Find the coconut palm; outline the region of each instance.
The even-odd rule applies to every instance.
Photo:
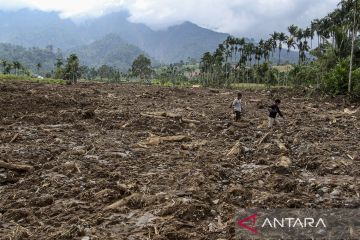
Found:
[[[282,46],[284,42],[285,42],[287,37],[286,37],[285,33],[281,32],[282,33],[279,33],[278,37],[279,45],[278,43],[279,54],[279,58],[278,65],[282,64],[281,63],[281,56]]]
[[[278,45],[277,44],[278,39],[279,37],[279,33],[277,32],[272,33],[274,34],[270,34],[271,38],[270,38],[272,42],[272,50],[273,48],[272,55],[273,55]]]
[[[289,36],[290,37],[287,37],[286,42],[288,49],[287,51],[289,55],[291,48],[295,49],[296,48],[296,44],[293,36]]]

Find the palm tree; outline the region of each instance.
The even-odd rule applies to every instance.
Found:
[[[285,33],[281,32],[280,34],[279,32],[278,39],[279,43],[278,47],[279,51],[279,58],[278,65],[282,64],[281,63],[281,57],[282,45],[286,40],[287,37],[286,37]]]
[[[200,63],[201,69],[200,67],[202,74],[203,78],[203,82],[204,80],[208,81],[209,75],[209,72],[211,75],[211,70],[213,62],[213,57],[210,52],[205,52],[203,56]],[[204,84],[208,84],[208,82],[207,83]]]
[[[267,39],[269,40],[265,41],[263,51],[264,51],[263,55],[264,55],[265,62],[269,62],[270,60],[270,53],[272,50],[272,41],[271,39]]]
[[[315,31],[318,39],[318,48],[320,45],[320,30],[319,28],[320,24],[320,20],[318,19],[316,19],[312,21],[311,24],[311,30],[314,35]]]
[[[279,33],[277,32],[272,33],[274,34],[270,34],[271,38],[270,38],[272,42],[272,50],[273,48],[272,55],[273,55],[278,45],[277,44],[278,39],[279,37]]]
[[[295,41],[293,36],[289,36],[289,38],[288,36],[286,42],[288,49],[287,51],[289,55],[291,48],[294,48],[294,50],[296,46]]]
[[[304,33],[303,29],[299,28],[298,28],[295,36],[296,36],[297,47],[299,51],[298,64],[300,65],[302,61],[301,62],[302,57],[302,53],[304,42],[303,44],[302,40],[304,37]]]
[[[314,34],[313,33],[312,29],[309,27],[307,27],[304,32],[304,38],[306,39],[310,39],[311,41],[311,45],[312,47],[312,42]]]
[[[358,0],[349,0],[344,3],[344,4],[348,4],[353,6],[352,11],[353,16],[352,27],[352,32],[351,45],[350,64],[349,76],[348,85],[348,92],[350,93],[352,89],[352,73],[353,65],[354,51],[355,39],[357,34],[358,28],[358,18],[359,18],[358,14],[359,10],[358,8],[360,5],[358,4]]]

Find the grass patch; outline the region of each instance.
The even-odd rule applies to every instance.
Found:
[[[270,86],[265,84],[249,83],[233,83],[235,84],[231,84],[231,88],[236,89],[242,89],[259,90],[269,89],[286,88],[291,88],[291,86],[277,85],[272,85]]]
[[[231,84],[231,88],[236,89],[265,89],[269,88],[264,84],[250,83],[233,83],[235,84]]]
[[[35,78],[28,76],[9,75],[0,74],[0,81],[12,80],[21,81],[25,81],[38,83],[51,84],[66,84],[67,82],[67,81],[59,79],[55,79],[45,78],[43,79]]]

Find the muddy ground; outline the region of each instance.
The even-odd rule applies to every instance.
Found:
[[[24,171],[0,168],[0,239],[231,239],[235,237],[235,213],[242,208],[300,208],[359,207],[360,138],[359,106],[337,99],[322,99],[318,96],[308,97],[308,93],[287,90],[265,91],[243,91],[245,114],[241,122],[234,125],[229,121],[230,103],[236,95],[236,91],[224,90],[167,88],[150,86],[91,84],[81,84],[74,86],[50,85],[21,82],[0,82],[0,161],[12,164],[30,165]],[[267,107],[276,96],[283,100],[281,107],[285,115],[282,126],[271,131],[266,127]]]

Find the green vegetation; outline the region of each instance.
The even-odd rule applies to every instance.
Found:
[[[66,84],[67,82],[67,81],[59,79],[43,78],[38,78],[22,75],[21,76],[19,75],[5,74],[0,74],[0,81],[14,80],[25,81],[40,83],[51,84]]]
[[[16,76],[27,76],[42,75],[49,78],[64,79],[74,83],[79,79],[119,83],[126,82],[145,82],[155,84],[177,86],[186,86],[199,85],[217,87],[248,88],[289,87],[297,87],[310,86],[321,90],[328,94],[334,95],[350,93],[354,96],[360,96],[360,0],[342,0],[336,9],[323,18],[313,20],[309,27],[303,28],[294,25],[288,26],[288,33],[276,32],[271,33],[268,39],[262,39],[256,43],[247,39],[229,36],[219,44],[214,52],[204,52],[199,64],[193,58],[188,58],[187,62],[181,62],[151,68],[151,64],[160,65],[155,61],[149,58],[141,49],[127,43],[124,39],[128,40],[125,35],[119,33],[102,36],[103,38],[83,47],[74,48],[66,54],[68,57],[65,61],[60,50],[55,53],[53,47],[49,46],[45,49],[34,48],[28,49],[8,44],[0,44],[0,71],[4,74],[12,74]],[[200,30],[194,25],[190,23],[185,23],[181,25],[169,28],[165,33],[170,35],[163,47],[168,47],[165,55],[173,45],[182,46],[182,38],[176,35],[192,29],[191,33],[198,31],[202,38],[207,35],[212,37],[212,32]],[[203,49],[200,45],[205,42],[198,41],[199,45],[196,50],[190,49],[197,52]],[[185,58],[183,54],[188,52],[179,47],[183,51],[176,54]],[[154,39],[149,38],[149,42],[143,44],[149,46]],[[197,39],[197,38],[196,34],[190,34]],[[217,37],[224,39],[222,34]]]
[[[45,73],[46,71],[50,71],[53,67],[57,58],[62,58],[62,52],[58,49],[55,53],[54,47],[50,45],[43,49],[35,47],[31,48],[26,48],[19,46],[8,44],[0,43],[0,59],[2,62],[5,61],[9,63],[14,63],[14,65],[9,66],[9,71],[14,70],[23,70],[22,67],[26,68],[35,72],[40,75]],[[21,63],[21,65],[16,66],[15,63]]]
[[[151,65],[151,60],[144,56],[145,55],[140,55],[134,60],[131,71],[133,76],[138,77],[143,80],[146,79],[150,78],[152,72]]]
[[[64,70],[64,76],[63,78],[70,81],[71,84],[75,84],[80,77],[81,75],[80,68],[79,59],[76,54],[72,54],[68,57],[67,62],[67,63]]]
[[[275,32],[266,40],[261,40],[256,44],[247,41],[243,38],[235,38],[230,36],[218,47],[214,53],[205,52],[201,61],[201,84],[209,86],[238,86],[242,84],[264,84],[268,86],[306,86],[310,85],[320,88],[329,94],[343,94],[350,91],[353,95],[360,95],[360,80],[359,76],[360,58],[360,40],[358,36],[360,28],[360,0],[344,0],[339,3],[338,8],[324,18],[314,20],[309,27],[303,29],[293,25],[288,27],[289,34]],[[281,53],[285,45],[289,53],[293,49],[298,50],[298,64],[285,70],[280,66],[274,66],[269,57],[278,52],[277,65],[281,64]],[[318,40],[316,48],[313,43],[316,36]]]

